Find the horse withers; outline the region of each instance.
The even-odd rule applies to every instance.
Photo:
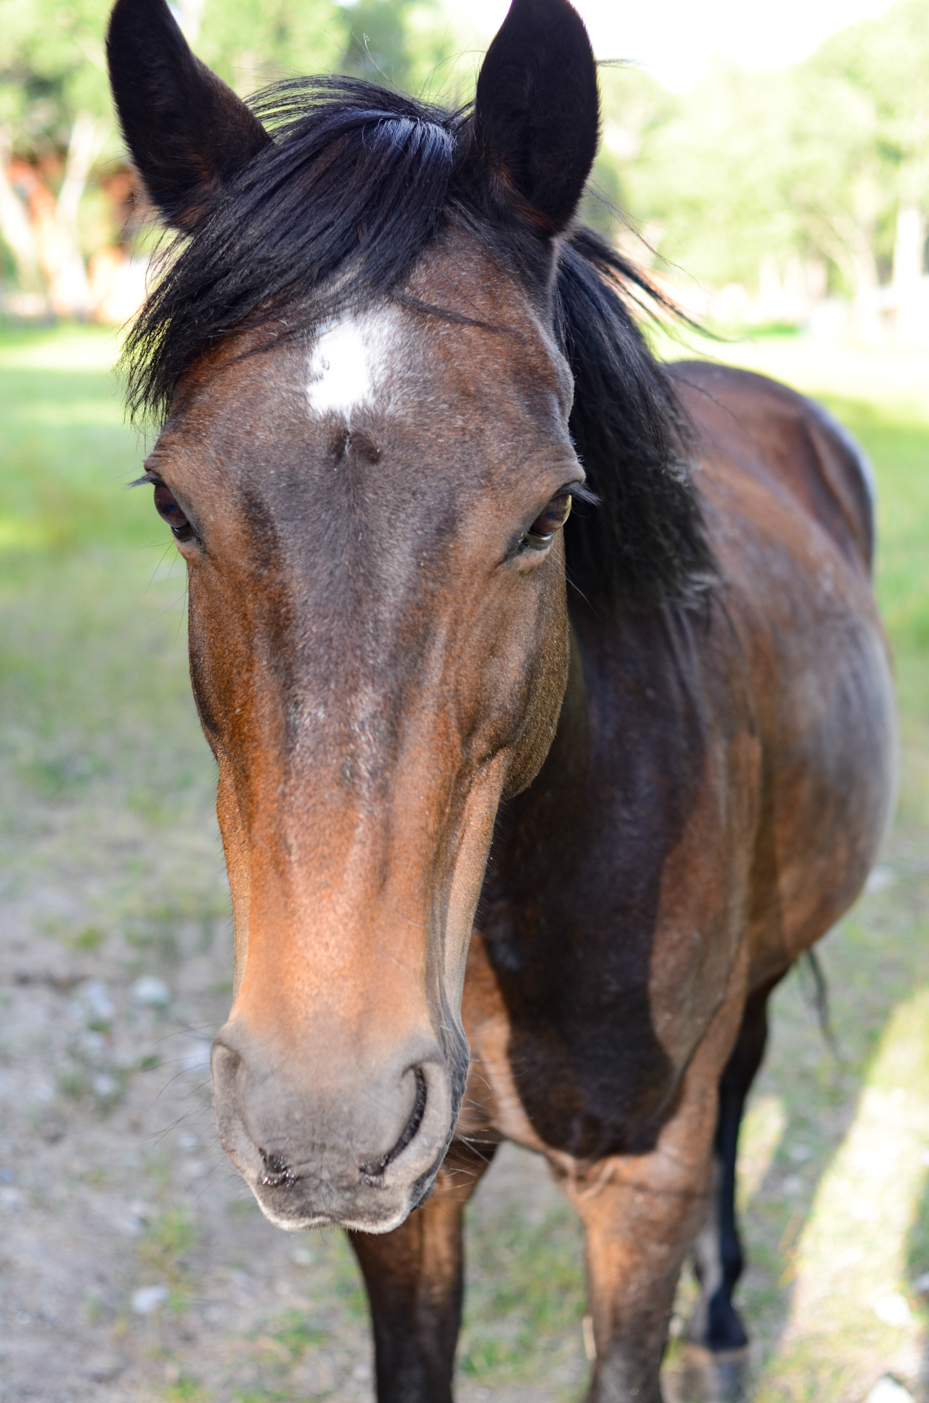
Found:
[[[472,109],[450,113],[359,81],[331,78],[281,84],[247,106],[192,55],[164,0],[118,0],[107,39],[112,83],[126,141],[151,199],[180,239],[128,340],[130,402],[165,421],[144,475],[189,567],[190,669],[199,715],[218,764],[218,810],[233,897],[236,943],[234,1005],[213,1049],[214,1107],[221,1140],[270,1220],[289,1230],[344,1224],[369,1287],[380,1403],[449,1401],[461,1304],[461,1210],[503,1137],[541,1152],[584,1219],[596,1357],[590,1399],[654,1403],[676,1280],[690,1250],[703,1286],[689,1338],[717,1356],[746,1344],[731,1294],[742,1267],[732,1201],[739,1116],[764,1048],[766,998],[794,960],[831,926],[861,888],[887,820],[893,755],[891,682],[871,589],[872,503],[860,453],[822,409],[770,380],[710,365],[657,365],[626,307],[645,280],[574,216],[598,145],[598,81],[585,28],[566,0],[515,0],[483,63]]]

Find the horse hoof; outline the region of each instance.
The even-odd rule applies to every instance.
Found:
[[[749,1347],[716,1352],[689,1343],[684,1346],[683,1368],[680,1375],[681,1388],[678,1403],[747,1403],[749,1396]]]

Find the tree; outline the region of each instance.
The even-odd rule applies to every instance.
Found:
[[[344,72],[381,82],[426,98],[434,97],[454,104],[462,100],[463,78],[454,61],[460,49],[460,40],[437,0],[357,0],[356,4],[342,6],[345,41],[343,53]]]
[[[65,314],[84,313],[89,307],[90,294],[79,223],[81,201],[92,166],[112,135],[102,42],[106,8],[101,0],[75,0],[74,5],[60,6],[49,0],[0,0],[0,232],[13,258],[21,285],[33,290],[45,279],[54,311]]]
[[[607,104],[606,144],[625,203],[640,223],[660,234],[660,254],[717,286],[734,279],[756,286],[772,267],[829,267],[832,286],[852,296],[862,331],[875,332],[886,298],[880,288],[892,271],[899,309],[906,304],[901,291],[921,276],[929,197],[929,0],[903,0],[878,19],[859,22],[831,38],[809,60],[779,72],[753,73],[723,68],[705,76],[692,92],[662,104],[656,94],[649,116],[629,122],[622,108],[641,105],[640,89],[621,71],[613,114]],[[618,112],[627,152],[609,149],[610,120]]]
[[[111,112],[103,45],[111,0],[0,0],[0,236],[20,288],[43,298],[58,315],[93,315],[101,294],[93,273],[108,259],[111,272],[127,259],[111,250],[122,234],[117,225],[124,211],[106,210],[107,200],[94,202],[92,180],[116,173],[124,157]],[[239,92],[246,95],[277,79],[309,73],[345,71],[358,73],[416,91],[448,88],[448,62],[456,47],[437,0],[360,0],[354,8],[328,0],[180,0],[174,13],[198,54]]]

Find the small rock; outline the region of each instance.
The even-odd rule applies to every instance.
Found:
[[[102,1352],[89,1358],[86,1362],[81,1371],[84,1376],[94,1382],[106,1382],[115,1379],[125,1368],[125,1361],[113,1353]]]
[[[131,1298],[131,1307],[134,1313],[144,1316],[152,1313],[168,1299],[168,1289],[162,1285],[153,1285],[136,1289]]]
[[[64,1137],[67,1127],[65,1118],[61,1111],[51,1106],[45,1106],[35,1118],[34,1123],[36,1131],[44,1142],[48,1144],[55,1144]]]
[[[865,884],[864,891],[868,894],[874,894],[886,890],[895,883],[896,875],[892,867],[884,863],[873,868]]]
[[[865,1403],[913,1403],[913,1396],[910,1391],[890,1375],[883,1375],[872,1388],[867,1396]]]
[[[103,1024],[111,1022],[115,1014],[115,1007],[106,984],[102,980],[91,979],[83,982],[77,993],[77,1002],[85,1016],[94,1022]]]
[[[878,1318],[883,1323],[893,1327],[903,1327],[910,1323],[912,1317],[909,1305],[902,1293],[894,1292],[880,1298],[874,1303],[874,1311]]]
[[[20,1189],[13,1187],[4,1187],[0,1189],[0,1204],[12,1207],[17,1207],[23,1203],[24,1199],[23,1193]]]
[[[146,1007],[157,1008],[167,1008],[171,1001],[171,993],[164,981],[153,976],[142,976],[133,983],[131,991],[132,999],[135,1004]]]
[[[118,1088],[116,1080],[108,1074],[103,1073],[94,1076],[92,1082],[92,1087],[95,1095],[102,1100],[112,1099]]]
[[[129,1204],[129,1213],[133,1221],[140,1230],[147,1226],[151,1220],[153,1211],[150,1205],[140,1200],[135,1200]]]

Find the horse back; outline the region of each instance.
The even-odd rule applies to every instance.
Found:
[[[822,526],[847,558],[862,563],[870,574],[873,562],[875,493],[872,470],[866,456],[851,434],[820,404],[765,376],[739,369],[701,362],[679,362],[669,368],[697,434],[698,446],[710,444],[711,456],[729,455],[769,487],[789,495],[799,508]]]

